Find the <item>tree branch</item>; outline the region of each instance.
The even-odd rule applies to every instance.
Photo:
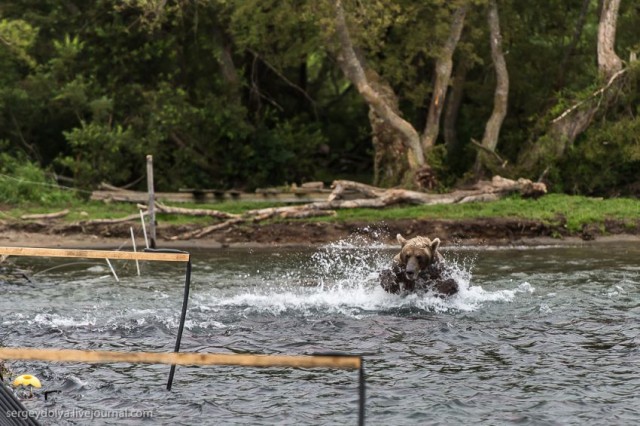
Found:
[[[413,126],[393,111],[393,110],[371,86],[368,81],[364,71],[355,53],[346,22],[344,11],[341,0],[334,0],[336,16],[336,35],[341,47],[340,53],[337,59],[346,76],[356,87],[365,100],[376,112],[379,116],[385,120],[399,132],[403,135],[403,140],[410,152],[410,163],[414,168],[423,166],[425,162],[423,150],[420,141],[419,135]]]
[[[502,165],[502,167],[505,167],[509,160],[505,160],[501,158],[498,153],[489,149],[476,140],[472,138],[470,140],[472,144],[473,145],[479,149],[496,158]]]
[[[440,119],[444,106],[452,70],[453,66],[453,55],[460,38],[464,23],[467,8],[465,4],[454,12],[449,35],[435,64],[435,72],[436,76],[432,98],[427,116],[425,128],[421,140],[421,144],[424,151],[431,148],[435,143],[439,133],[440,123]]]
[[[302,94],[304,98],[308,100],[313,107],[314,113],[317,119],[317,106],[315,101],[306,91],[296,84],[291,81],[284,75],[256,52],[250,48],[249,51],[279,77],[287,84],[294,89]]]

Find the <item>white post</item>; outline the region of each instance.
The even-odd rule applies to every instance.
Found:
[[[149,244],[147,234],[145,221],[144,216],[144,214],[142,210],[139,210],[140,214],[141,224],[142,226],[145,243],[145,247],[148,248],[149,248]]]
[[[135,241],[134,232],[132,227],[130,227],[130,232],[132,241],[133,249],[134,253],[137,252],[136,244]],[[136,258],[136,261],[137,275],[140,276],[140,269],[139,262]]]
[[[114,268],[113,267],[109,259],[107,258],[105,258],[106,261],[112,273],[115,278],[116,281],[119,282],[119,279]]]
[[[152,155],[147,155],[146,159],[147,163],[147,183],[149,198],[148,206],[149,226],[149,230],[150,248],[156,248],[156,230],[155,207],[155,194],[154,189],[153,166],[153,159]]]

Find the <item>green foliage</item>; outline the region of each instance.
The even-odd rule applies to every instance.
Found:
[[[215,0],[166,2],[151,0],[61,2],[54,0],[3,2],[0,8],[0,139],[8,141],[3,151],[73,177],[81,187],[91,187],[103,180],[122,185],[144,174],[144,154],[154,154],[158,190],[176,189],[182,186],[249,189],[313,179],[355,178],[366,182],[372,180],[373,156],[367,104],[338,67],[333,2],[256,0]],[[429,159],[445,188],[467,173],[476,155],[467,141],[481,136],[493,105],[494,73],[488,41],[485,1],[343,0],[347,21],[358,55],[398,94],[400,114],[420,132],[430,100],[435,61],[448,34],[451,15],[463,3],[469,4],[465,28],[454,59],[454,71],[464,58],[468,66],[457,126],[459,149],[445,157],[440,140]],[[580,37],[571,45],[581,15],[583,0],[499,1],[503,40],[510,77],[509,109],[497,150],[514,164],[526,140],[544,133],[550,119],[592,91],[599,83],[594,57],[598,17],[592,1]],[[634,184],[631,169],[636,166],[637,141],[628,133],[636,131],[637,101],[630,97],[639,90],[630,87],[620,96],[620,107],[577,143],[565,162],[551,164],[551,174],[558,189],[610,194]],[[639,49],[636,30],[640,22],[634,2],[622,3],[615,47],[621,57]]]
[[[582,141],[571,149],[565,159],[560,165],[562,180],[565,191],[576,193],[611,196],[618,195],[630,195],[626,190],[634,184],[638,185],[640,181],[638,174],[640,167],[640,117],[636,118],[624,118],[614,122],[606,122],[589,130]]]
[[[445,145],[440,144],[433,147],[426,153],[427,161],[436,175],[439,186],[436,190],[438,192],[446,192],[449,187],[453,184],[452,176],[449,172],[449,168],[447,158],[448,153]]]
[[[96,123],[82,123],[82,127],[76,128],[64,134],[71,148],[72,155],[59,158],[58,163],[72,171],[75,177],[85,185],[94,186],[105,179],[111,182],[124,182],[130,178],[130,169],[123,163],[123,159],[131,158],[126,152],[134,146],[132,132],[128,129],[124,129],[119,125],[113,127]],[[137,155],[142,155],[139,151]]]
[[[601,120],[596,121],[570,149],[566,156],[556,165],[558,180],[563,185],[561,189],[565,192],[604,196],[636,195],[640,194],[640,179],[638,172],[640,165],[640,96],[638,89],[640,82],[640,63],[632,63],[625,77],[624,84],[617,95],[616,103]]]
[[[0,39],[2,42],[3,49],[0,49],[0,70],[10,68],[6,66],[6,61],[13,59],[26,64],[32,68],[37,64],[29,52],[32,47],[36,39],[38,31],[34,26],[22,19],[9,20],[5,19],[0,19]]]
[[[249,149],[242,150],[245,155],[244,167],[238,162],[238,168],[244,169],[243,173],[247,174],[244,179],[250,187],[259,186],[269,182],[279,182],[290,183],[314,180],[315,156],[320,145],[327,142],[319,129],[315,126],[291,120],[283,123],[276,123],[273,128],[258,131],[256,140]],[[305,141],[301,145],[300,141]]]
[[[75,196],[73,192],[61,190],[55,182],[45,176],[44,171],[37,165],[32,163],[22,156],[16,157],[10,155],[5,152],[0,154],[0,203],[12,205],[22,205],[25,203],[36,203],[42,206],[54,205],[69,202],[73,200]],[[5,143],[0,143],[1,147]]]

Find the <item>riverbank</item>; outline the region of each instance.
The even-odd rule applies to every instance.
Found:
[[[627,221],[609,220],[599,226],[585,226],[578,232],[570,232],[564,224],[548,224],[541,221],[498,218],[454,220],[410,219],[379,222],[355,221],[333,222],[312,222],[300,220],[281,221],[262,224],[244,224],[209,234],[204,238],[186,240],[176,239],[179,235],[203,225],[197,224],[159,224],[157,234],[157,246],[164,247],[199,248],[301,246],[318,245],[361,237],[395,246],[395,236],[399,233],[406,236],[422,235],[440,238],[444,246],[477,246],[481,245],[502,246],[570,245],[620,241],[640,241],[639,226],[630,227]],[[108,248],[131,247],[130,227],[134,230],[137,246],[144,245],[143,230],[138,222],[87,226],[50,221],[46,222],[0,222],[0,245],[11,246],[75,248]]]

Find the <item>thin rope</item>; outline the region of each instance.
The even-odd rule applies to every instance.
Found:
[[[57,184],[52,184],[44,182],[39,182],[27,180],[22,178],[18,178],[4,174],[0,173],[0,178],[11,180],[20,183],[24,183],[41,186],[60,189],[70,191],[75,191],[90,194],[94,191],[84,190],[80,189],[66,186]]]

